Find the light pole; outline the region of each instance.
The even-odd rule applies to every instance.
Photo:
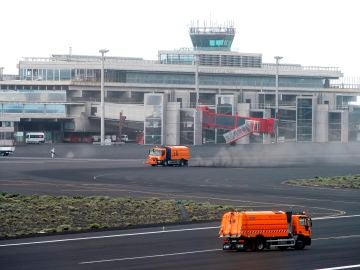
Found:
[[[110,50],[104,49],[99,50],[99,51],[101,54],[101,145],[104,145],[105,129],[105,114],[104,97],[104,64],[105,58],[104,54],[108,52]]]
[[[197,51],[195,53],[195,82],[196,98],[196,103],[195,108],[197,108],[199,104],[199,59]]]
[[[195,80],[196,102],[194,110],[194,133],[193,135],[194,145],[202,144],[202,131],[200,127],[199,129],[199,124],[200,118],[202,114],[199,110],[198,112],[199,100],[199,55],[196,47],[194,54],[195,74]]]
[[[275,56],[276,64],[276,69],[275,86],[275,110],[276,128],[276,132],[275,137],[276,141],[275,141],[277,144],[278,140],[278,133],[279,129],[278,127],[279,123],[279,119],[278,115],[279,111],[278,97],[279,83],[279,60],[280,60],[284,57],[279,56]]]

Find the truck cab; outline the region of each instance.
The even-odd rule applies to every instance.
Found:
[[[305,237],[310,237],[311,235],[311,231],[312,223],[311,218],[305,215],[293,215],[292,220],[292,233],[295,235],[302,235]]]

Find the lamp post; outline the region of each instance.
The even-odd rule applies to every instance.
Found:
[[[195,51],[195,82],[196,98],[196,102],[195,107],[196,109],[199,104],[199,59],[197,51]]]
[[[105,129],[105,114],[104,97],[104,64],[105,58],[104,54],[108,52],[110,50],[104,49],[99,50],[99,51],[101,54],[101,145],[104,145]]]
[[[197,49],[196,48],[194,56],[195,72],[195,84],[196,98],[194,112],[194,135],[193,137],[194,145],[202,144],[202,131],[199,127],[199,123],[202,113],[198,111],[199,101],[199,57]]]
[[[279,56],[275,56],[274,58],[276,61],[276,65],[275,90],[275,110],[276,128],[276,132],[275,137],[276,141],[275,141],[277,144],[278,140],[278,135],[279,127],[278,129],[279,121],[278,115],[279,111],[278,97],[279,79],[279,60],[280,60],[284,57]]]

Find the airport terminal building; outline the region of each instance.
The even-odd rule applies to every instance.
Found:
[[[360,107],[351,104],[360,94],[360,85],[340,83],[344,81],[342,72],[336,67],[303,66],[298,64],[263,63],[262,54],[231,51],[231,47],[235,34],[234,27],[190,27],[189,34],[193,44],[193,49],[164,50],[158,51],[158,59],[149,61],[141,58],[115,57],[105,57],[104,65],[105,77],[105,131],[110,137],[127,133],[132,141],[141,137],[144,144],[182,144],[225,143],[223,134],[237,125],[228,119],[245,117],[275,118],[278,110],[277,134],[251,134],[241,139],[236,143],[271,143],[276,139],[285,142],[341,142],[360,141]],[[88,142],[96,135],[100,134],[101,105],[100,103],[101,56],[74,55],[70,53],[66,55],[54,55],[48,58],[25,58],[18,63],[18,75],[4,75],[0,69],[0,122],[2,127],[14,130],[18,141],[21,142],[26,133],[32,131],[42,131],[46,133],[47,139],[56,142],[65,141]],[[203,124],[203,108],[214,113],[212,121],[218,124],[213,126]]]

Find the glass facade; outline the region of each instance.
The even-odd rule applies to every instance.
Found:
[[[144,99],[144,110],[145,114],[144,129],[144,144],[160,145],[163,144],[163,136],[164,104],[164,98],[163,94],[145,94]]]
[[[108,82],[150,84],[177,84],[181,85],[186,84],[191,85],[195,84],[195,77],[194,73],[154,72],[147,71],[143,72],[139,71],[129,71],[109,69],[105,71],[105,81]],[[24,80],[43,81],[48,80],[53,81],[59,81],[74,80],[100,82],[100,70],[90,69],[20,69],[20,79]],[[259,76],[227,74],[205,74],[201,73],[199,76],[199,85],[247,86],[274,87],[275,83],[275,76]],[[321,88],[325,87],[324,82],[322,78],[282,77],[279,80],[279,87]],[[176,65],[179,60],[184,61],[189,64],[193,64],[193,61],[189,55],[183,55],[179,58],[170,56],[170,61]],[[220,66],[228,66],[230,60],[223,56],[219,59],[207,58],[208,64],[220,61]],[[338,105],[343,104],[349,101],[344,97],[339,97]],[[233,58],[231,61],[234,62]]]
[[[51,90],[47,91],[37,90],[11,90],[7,91],[3,90],[1,91],[0,92],[0,100],[4,102],[12,102],[15,100],[18,102],[22,102],[26,103],[30,102],[33,103],[38,102],[36,103],[57,102],[66,102],[66,91]]]
[[[181,145],[185,145],[194,144],[194,110],[192,109],[182,109],[180,112],[180,143]]]
[[[235,96],[231,95],[216,95],[216,113],[218,114],[222,114],[216,117],[216,123],[223,126],[230,127],[235,127],[234,122],[234,118],[232,117],[228,117],[225,115],[234,115]],[[217,128],[215,134],[216,132],[216,142],[219,143],[225,143],[225,139],[223,135],[225,133],[229,131],[229,129],[225,129]]]
[[[296,128],[297,134],[297,141],[302,142],[311,142],[313,139],[313,99],[311,98],[298,98],[297,101],[297,130]]]
[[[341,112],[329,112],[328,123],[328,140],[331,141],[341,141],[341,125],[342,127],[341,120]]]
[[[28,103],[24,104],[18,103],[0,103],[0,113],[4,113],[11,114],[11,113],[18,114],[44,114],[42,113],[49,114],[63,114],[63,116],[66,112],[66,109],[65,104],[48,104]]]
[[[337,95],[336,98],[336,108],[339,109],[343,109],[348,107],[350,102],[356,102],[357,98],[356,96]]]
[[[70,80],[71,78],[71,70],[69,69],[44,69],[24,68],[20,68],[19,73],[20,71],[20,80],[42,81],[47,81],[45,80],[51,81]]]
[[[278,125],[279,137],[284,137],[285,140],[291,141],[295,141],[296,139],[296,110],[295,108],[285,109],[281,109],[280,107],[279,112],[279,123]]]
[[[352,107],[350,111],[349,112],[349,141],[360,141],[360,107]]]

